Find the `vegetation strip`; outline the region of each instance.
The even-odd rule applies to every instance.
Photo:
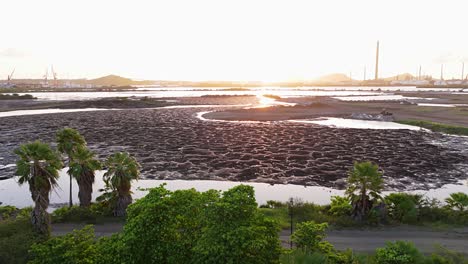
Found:
[[[415,126],[417,126],[428,129],[435,132],[440,132],[455,135],[461,135],[468,136],[468,127],[458,126],[445,124],[421,120],[400,120],[395,122],[397,122],[397,123]]]

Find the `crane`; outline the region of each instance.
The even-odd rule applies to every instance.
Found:
[[[7,76],[7,85],[10,85],[10,83],[12,79],[13,75],[15,71],[15,67],[12,72]]]
[[[44,77],[43,75],[44,81],[43,85],[46,87],[48,86],[48,68],[46,68],[46,71]]]
[[[51,64],[51,69],[52,75],[54,82],[54,87],[57,88],[58,86],[58,79],[57,74],[54,70],[53,64],[52,66]]]

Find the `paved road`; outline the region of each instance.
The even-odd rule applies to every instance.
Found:
[[[464,253],[468,255],[468,228],[464,228],[447,231],[432,231],[426,228],[400,226],[398,227],[388,227],[384,229],[358,230],[336,230],[328,231],[326,240],[332,243],[338,249],[342,250],[350,248],[357,252],[373,252],[377,248],[385,246],[385,242],[399,240],[412,241],[421,252],[426,253],[434,252],[434,245],[439,244],[449,249]],[[108,223],[95,226],[95,232],[97,236],[108,236],[122,230],[123,223]],[[52,228],[52,235],[63,235],[72,231],[72,230],[82,228],[85,224],[54,224]],[[289,247],[289,230],[283,230],[280,235],[283,246]]]

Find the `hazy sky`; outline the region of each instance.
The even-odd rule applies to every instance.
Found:
[[[92,78],[108,74],[117,74],[133,78],[185,80],[261,80],[270,81],[294,79],[310,79],[324,74],[338,72],[347,74],[351,72],[354,78],[361,79],[366,65],[368,78],[374,75],[375,45],[378,39],[381,44],[381,75],[387,76],[403,72],[415,74],[421,64],[424,73],[440,77],[440,64],[445,63],[445,78],[461,78],[461,61],[466,60],[468,74],[468,1],[464,0],[410,0],[343,0],[275,1],[239,0],[227,1],[188,0],[146,1],[66,0],[2,0],[0,16],[0,79],[5,79],[9,71],[16,67],[16,77],[42,77],[46,67],[53,64],[60,77],[85,77]]]

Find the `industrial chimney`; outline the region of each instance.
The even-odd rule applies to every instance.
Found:
[[[375,74],[375,80],[378,80],[378,74],[379,58],[379,41],[377,41],[376,56]]]

